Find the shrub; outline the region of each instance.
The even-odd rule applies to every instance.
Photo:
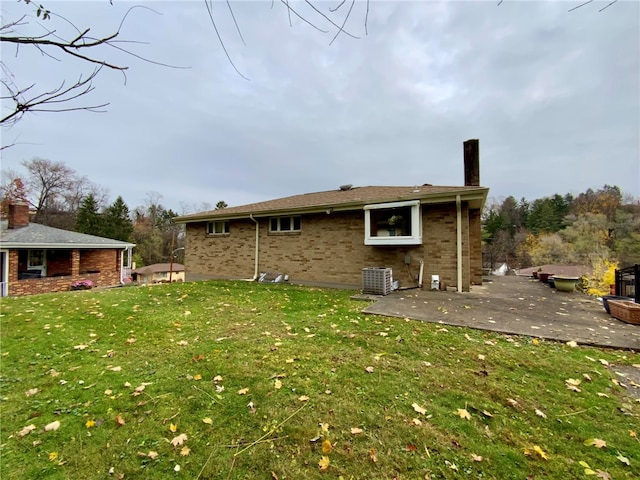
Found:
[[[93,282],[89,280],[81,280],[83,281],[78,281],[71,284],[70,289],[71,290],[87,290],[93,288]]]

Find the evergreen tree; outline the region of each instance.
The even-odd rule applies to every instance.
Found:
[[[130,218],[128,207],[120,195],[106,211],[104,217],[104,235],[105,237],[123,241],[130,241],[133,234],[133,224]]]
[[[97,202],[92,194],[88,194],[82,201],[78,210],[75,229],[77,232],[100,236],[104,236],[104,223],[98,210]]]

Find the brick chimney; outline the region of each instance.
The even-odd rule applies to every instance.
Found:
[[[465,186],[480,186],[479,157],[479,139],[470,139],[464,142],[463,141],[464,159],[464,170]]]
[[[29,205],[23,201],[19,203],[13,203],[9,204],[8,209],[8,229],[15,229],[24,227],[29,225]]]

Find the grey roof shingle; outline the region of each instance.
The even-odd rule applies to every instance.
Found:
[[[258,215],[281,214],[290,212],[320,210],[330,208],[345,210],[356,210],[369,203],[381,203],[419,199],[423,201],[452,201],[457,194],[464,196],[477,198],[482,205],[485,201],[489,188],[474,186],[441,186],[424,185],[420,186],[378,186],[356,187],[344,190],[339,189],[335,190],[297,195],[256,203],[203,212],[177,217],[175,221],[187,223],[212,218],[236,218],[245,217],[251,214]]]
[[[96,249],[115,248],[122,249],[135,246],[135,244],[92,235],[69,231],[33,223],[28,224],[30,225],[15,229],[7,229],[3,223],[0,233],[0,247],[5,248],[40,248],[71,249]]]

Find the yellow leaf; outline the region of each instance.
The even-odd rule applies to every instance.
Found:
[[[58,452],[53,451],[55,452],[49,452],[48,459],[51,461],[55,461],[58,457]]]
[[[333,447],[331,443],[328,439],[325,439],[322,443],[322,449],[323,453],[328,454],[332,451]]]
[[[457,409],[457,415],[461,417],[460,418],[464,419],[469,420],[471,419],[471,415],[469,413],[466,409]]]
[[[170,442],[172,446],[177,447],[175,446],[180,446],[188,439],[187,435],[183,433],[173,438]]]
[[[417,418],[413,418],[411,421],[412,424],[417,426],[421,426],[422,425],[422,421]]]
[[[353,427],[350,429],[351,433],[351,434],[356,435],[363,433],[363,429],[357,427]]]
[[[328,433],[329,429],[329,424],[324,422],[322,422],[319,424],[322,434]]]
[[[202,418],[202,422],[209,425],[212,425],[213,422],[211,418],[207,417],[203,419]]]
[[[275,379],[274,385],[275,389],[281,389],[282,385],[282,381],[278,379]]]
[[[201,374],[197,374],[193,376],[193,379],[197,381],[202,379],[202,375]]]
[[[243,388],[237,391],[239,392],[236,392],[240,395],[246,395],[248,393],[249,389],[250,388]]]
[[[25,393],[26,396],[31,396],[37,393],[40,390],[37,388],[34,388],[27,390]]]
[[[540,446],[536,445],[534,445],[533,450],[542,458],[546,460],[548,459],[548,455],[544,452]]]
[[[477,462],[481,462],[483,459],[483,457],[472,453],[471,456],[473,461]]]
[[[630,465],[630,462],[628,458],[623,456],[620,452],[616,452],[619,454],[616,457],[618,460],[628,466]]]
[[[177,430],[177,425],[172,423],[171,423],[169,427],[170,431],[173,433],[175,433]]]
[[[158,452],[153,451],[149,451],[147,455],[148,458],[155,459],[159,456]]]
[[[426,414],[426,409],[425,409],[416,403],[413,403],[412,406],[414,410],[418,413],[423,414],[423,415]]]
[[[308,401],[310,399],[307,395],[303,395],[298,398],[299,401],[304,402]]]
[[[89,420],[85,423],[86,429],[91,428],[95,426],[95,421],[93,420]]]
[[[330,465],[330,461],[329,457],[323,455],[318,463],[318,464],[320,471],[327,471]]]
[[[190,453],[190,449],[188,446],[184,446],[180,451],[180,455],[183,456],[188,456]]]

